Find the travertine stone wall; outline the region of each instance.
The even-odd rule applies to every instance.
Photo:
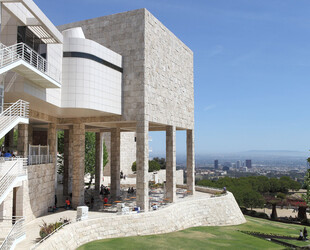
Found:
[[[122,105],[122,116],[124,120],[131,121],[137,120],[137,115],[144,107],[144,38],[144,28],[145,10],[142,9],[132,11],[86,20],[59,26],[58,29],[62,31],[69,28],[78,27],[82,27],[84,33],[86,38],[97,42],[123,56],[123,68]]]
[[[133,132],[122,132],[121,135],[121,171],[123,171],[123,174],[127,174],[125,175],[131,174],[133,173],[131,169],[132,164],[135,160],[136,162],[136,150],[135,133]]]
[[[85,125],[83,124],[73,124],[73,131],[72,135],[73,139],[73,171],[72,194],[72,206],[75,208],[80,205],[84,205],[84,179],[85,167],[84,163],[85,155]]]
[[[137,205],[143,210],[147,211],[148,209],[149,198],[148,191],[148,168],[149,154],[148,137],[149,125],[148,121],[138,121],[136,127],[136,159],[137,159],[136,163],[137,169],[136,174],[137,178],[136,179],[137,200]]]
[[[137,160],[136,159],[136,150],[135,133],[133,132],[122,132],[121,135],[121,145],[120,143],[121,151],[120,168],[123,173],[124,174],[128,175],[133,173],[131,169],[132,163]],[[111,134],[107,132],[105,132],[103,136],[104,136],[104,140],[106,145],[109,156],[109,161],[105,167],[103,173],[104,176],[110,176],[111,172],[110,171],[110,165],[111,159],[110,161],[111,151]]]
[[[112,197],[116,197],[120,196],[120,152],[121,154],[120,147],[120,128],[115,128],[111,129],[111,193]]]
[[[40,245],[38,249],[50,250],[53,249],[75,249],[79,246],[88,242],[101,239],[121,237],[167,233],[192,227],[201,226],[217,226],[238,225],[246,222],[242,213],[232,194],[228,193],[227,195],[211,198],[192,199],[174,204],[164,209],[147,213],[127,215],[120,215],[83,221],[66,226],[61,230],[56,233]]]
[[[155,122],[190,129],[194,128],[194,96],[193,73],[193,52],[157,19],[149,12],[145,9],[145,78],[144,82],[145,86],[145,103],[150,122]]]
[[[187,135],[186,139],[187,147],[187,190],[191,192],[191,194],[194,194],[195,192],[195,160],[194,141],[194,131],[192,130],[187,130]]]
[[[64,25],[57,27],[62,30],[74,27],[82,27],[86,38],[91,39],[109,48],[123,56],[123,106],[122,115],[124,120],[139,120],[139,115],[148,115],[147,121],[153,122],[191,129],[194,127],[194,98],[193,75],[193,52],[149,12],[145,9],[140,9],[123,13],[86,20]]]
[[[27,223],[37,217],[45,215],[48,211],[48,207],[54,205],[55,187],[55,166],[52,162],[51,164],[33,165],[28,166],[28,180],[23,182],[23,214],[25,217]]]
[[[166,195],[170,202],[175,202],[176,200],[176,130],[175,126],[167,126],[166,129],[166,191],[167,191]]]
[[[20,155],[26,158],[28,157],[28,124],[18,124],[18,146],[17,144],[18,155]]]

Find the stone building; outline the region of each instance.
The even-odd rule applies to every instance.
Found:
[[[148,185],[149,131],[166,131],[166,177],[167,199],[174,203],[176,196],[176,130],[186,130],[187,143],[187,189],[190,194],[194,194],[194,109],[193,52],[147,10],[143,9],[71,23],[56,27],[51,22],[32,0],[0,0],[1,5],[0,90],[0,110],[1,114],[0,137],[5,136],[5,145],[7,149],[13,147],[13,128],[18,126],[18,154],[26,159],[29,165],[25,167],[19,158],[8,161],[5,157],[0,163],[2,180],[8,180],[8,173],[16,168],[20,173],[14,175],[13,181],[0,191],[0,216],[24,216],[27,221],[47,213],[47,208],[54,204],[56,180],[57,130],[64,130],[65,151],[64,156],[64,194],[72,193],[72,204],[74,208],[84,204],[84,185],[85,131],[96,132],[96,176],[95,185],[98,190],[102,181],[102,142],[104,137],[110,148],[110,160],[111,194],[117,197],[120,193],[120,171],[128,161],[137,160],[137,203],[145,212],[149,208]]]

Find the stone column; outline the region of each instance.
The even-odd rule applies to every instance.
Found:
[[[174,126],[167,126],[166,129],[166,198],[169,199],[169,202],[175,202],[176,200],[176,127]]]
[[[4,146],[6,151],[8,150],[12,151],[14,147],[14,128],[12,129],[5,135]]]
[[[18,127],[18,146],[17,144],[18,155],[19,155],[25,158],[28,157],[28,145],[29,147],[28,140],[28,124],[19,124]]]
[[[33,143],[33,126],[30,124],[28,124],[28,144],[32,145]]]
[[[103,133],[97,132],[96,135],[96,149],[95,168],[95,190],[100,190],[100,187],[102,183],[103,169]]]
[[[52,162],[56,165],[57,161],[57,135],[56,124],[54,123],[49,123],[48,126],[48,137],[49,153],[52,158]]]
[[[64,164],[63,183],[63,195],[67,196],[68,195],[71,193],[72,193],[72,141],[73,137],[72,128],[71,129],[65,130],[64,131]]]
[[[54,194],[56,193],[57,185],[57,133],[56,124],[54,123],[49,123],[48,126],[48,130],[47,141],[49,148],[49,162],[53,164],[54,168]]]
[[[77,206],[84,205],[84,173],[85,165],[84,161],[85,157],[85,125],[83,124],[74,124],[73,127],[73,150],[72,154],[73,160],[73,171],[72,200],[72,204],[73,208],[76,208]]]
[[[148,135],[149,125],[148,121],[144,120],[142,121],[138,121],[136,127],[136,161],[137,171],[136,188],[137,204],[142,210],[147,211],[149,210],[149,206],[148,185],[148,166],[149,156]]]
[[[120,128],[114,128],[112,129],[111,130],[111,196],[116,197],[120,196]]]
[[[187,130],[187,135],[186,139],[187,145],[187,189],[189,192],[189,194],[194,194],[195,192],[195,162],[194,143],[194,131],[192,130]]]

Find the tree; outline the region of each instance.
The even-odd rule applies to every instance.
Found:
[[[103,171],[104,169],[104,168],[107,164],[109,162],[109,158],[107,148],[104,140],[103,142]]]
[[[153,161],[149,161],[149,167],[148,172],[150,172],[159,171],[161,168],[160,164],[156,161],[152,160]]]
[[[153,160],[159,163],[160,165],[160,169],[166,169],[166,162],[165,158],[154,157]]]
[[[149,161],[149,167],[148,172],[150,172],[159,171],[160,169],[160,165],[157,161],[151,160],[153,161]],[[133,172],[136,172],[136,161],[134,162],[133,163],[131,168]]]

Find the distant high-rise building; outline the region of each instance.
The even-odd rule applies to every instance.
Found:
[[[219,166],[218,161],[219,160],[214,160],[214,168],[217,169],[218,169]]]
[[[236,163],[236,168],[238,168],[242,167],[241,161],[239,159]]]
[[[251,160],[246,160],[245,164],[247,168],[252,168],[252,164]]]

